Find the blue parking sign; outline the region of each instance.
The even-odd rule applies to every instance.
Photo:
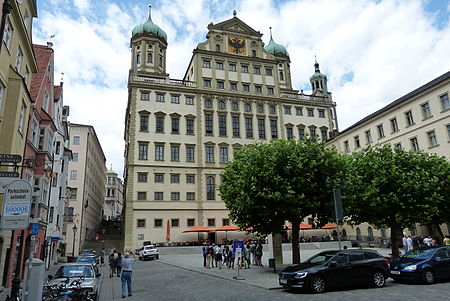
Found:
[[[242,253],[245,243],[244,245],[244,241],[233,241],[233,250],[236,254],[237,251],[235,250],[238,248],[242,249],[241,250]]]
[[[32,235],[37,235],[39,232],[39,224],[35,223],[33,225],[32,223],[31,234]]]

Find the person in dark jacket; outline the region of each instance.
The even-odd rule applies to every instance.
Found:
[[[122,257],[120,251],[118,254],[118,258],[116,258],[116,263],[115,261],[116,267],[117,278],[118,276],[119,278],[121,274],[122,264]]]

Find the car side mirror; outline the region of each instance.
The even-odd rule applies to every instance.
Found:
[[[434,261],[438,262],[442,261],[442,257],[438,256],[436,257],[435,257]]]
[[[101,275],[101,273],[96,273],[96,278],[100,277]]]
[[[337,261],[333,261],[335,260],[331,261],[329,265],[330,267],[334,267],[337,266],[338,262],[337,264]]]

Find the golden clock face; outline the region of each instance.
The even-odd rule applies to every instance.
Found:
[[[235,37],[229,36],[228,39],[228,53],[231,53],[241,55],[247,55],[246,42],[244,38]]]

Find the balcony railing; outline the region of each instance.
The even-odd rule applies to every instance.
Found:
[[[296,99],[309,101],[322,102],[331,102],[331,100],[327,97],[319,96],[315,96],[303,94],[296,94],[282,93],[281,96],[283,98]]]
[[[132,75],[132,80],[138,82],[144,82],[151,83],[168,85],[183,86],[191,88],[196,88],[197,86],[195,82],[188,81],[175,79],[167,79],[148,76],[136,75]]]

